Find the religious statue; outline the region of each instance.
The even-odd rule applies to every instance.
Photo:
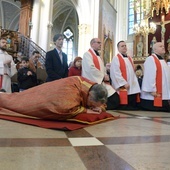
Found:
[[[169,55],[170,53],[170,35],[169,38],[167,41],[168,45],[167,48]]]
[[[151,52],[152,54],[153,52],[153,46],[157,41],[155,36],[154,36],[150,44]]]
[[[166,30],[165,25],[163,22],[161,25],[161,35],[162,39],[161,37],[162,42],[164,42],[164,38]]]
[[[139,39],[139,42],[137,44],[137,57],[142,57],[143,55],[143,46],[142,37],[140,35]]]
[[[166,30],[165,25],[170,23],[170,21],[165,21],[165,17],[166,16],[162,15],[161,20],[161,22],[155,22],[156,25],[160,25],[161,27],[161,40],[164,45],[165,35]]]
[[[6,41],[7,39],[7,49],[10,49],[11,45],[11,40],[9,35],[8,34]]]

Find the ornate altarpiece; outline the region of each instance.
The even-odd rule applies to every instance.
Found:
[[[112,40],[109,35],[110,34],[104,36],[104,44],[103,53],[103,57],[104,65],[108,64],[106,63],[111,63],[111,61],[113,57],[113,44]]]
[[[167,53],[170,53],[170,31],[169,33],[170,27],[170,13],[169,8],[166,8],[165,3],[164,3],[160,0],[156,0],[151,6],[151,8],[149,12],[145,17],[148,21],[148,25],[152,22],[156,24],[156,29],[155,33],[148,33],[144,34],[138,33],[140,34],[134,34],[134,59],[135,63],[141,64],[145,61],[146,57],[150,55],[152,52],[152,41],[155,36],[157,42],[163,42],[165,46],[165,49]],[[142,35],[143,49],[143,55],[142,57],[137,56],[137,44],[139,41],[139,39]]]

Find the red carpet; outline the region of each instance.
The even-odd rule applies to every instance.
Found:
[[[113,120],[119,118],[114,116],[110,114],[105,112],[106,113],[96,114],[89,114],[83,113],[78,115],[71,119],[67,121],[54,121],[48,120],[36,119],[27,117],[8,115],[0,114],[0,119],[2,119],[17,122],[32,125],[44,128],[54,129],[63,130],[75,130],[86,127],[90,125],[100,123],[109,120]]]

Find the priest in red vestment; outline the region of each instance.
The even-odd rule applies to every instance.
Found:
[[[0,93],[0,109],[6,109],[21,114],[39,118],[44,119],[61,120],[65,120],[71,118],[80,113],[86,112],[86,113],[94,111],[97,112],[101,112],[101,109],[105,104],[107,100],[107,91],[104,86],[97,84],[86,79],[82,77],[76,76],[72,76],[74,77],[70,77],[50,82],[31,88],[22,92],[9,94],[10,93]]]

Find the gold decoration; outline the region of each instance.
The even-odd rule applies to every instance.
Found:
[[[159,13],[163,13],[163,9],[164,9],[166,14],[170,13],[169,12],[170,4],[170,0],[152,0],[151,11],[150,9],[151,17],[153,17],[153,12],[156,11],[156,15],[159,15]]]
[[[148,25],[148,19],[145,19],[141,21],[140,24],[135,24],[133,30],[136,35],[140,34],[144,36],[150,33],[154,34],[156,30],[156,24],[152,22]]]
[[[158,15],[164,11],[164,9],[166,14],[169,13],[170,4],[170,0],[135,0],[134,3],[134,11],[138,10],[137,9],[137,6],[141,5],[141,11],[139,12],[143,12],[143,16],[144,17],[140,17],[140,24],[135,24],[134,27],[134,33],[138,35],[138,34],[145,35],[150,33],[154,34],[156,30],[156,24],[152,22],[149,25],[148,22],[148,18],[149,18],[153,17],[154,13],[154,11],[156,11],[156,15]],[[139,15],[141,16],[141,14]]]

